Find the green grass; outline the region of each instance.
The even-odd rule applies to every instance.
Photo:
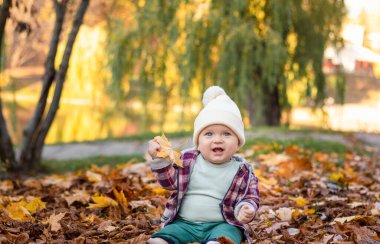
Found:
[[[302,138],[283,140],[278,140],[270,138],[265,137],[262,137],[251,140],[248,140],[242,150],[246,150],[251,146],[257,144],[267,144],[272,146],[268,147],[268,151],[264,151],[260,153],[266,153],[270,150],[272,151],[279,152],[283,150],[288,146],[292,145],[296,145],[301,148],[305,150],[309,150],[313,152],[323,152],[330,153],[334,152],[341,155],[348,151],[348,147],[341,143],[337,142],[333,142],[322,140],[315,140],[307,138]]]
[[[60,161],[54,160],[43,160],[42,166],[46,172],[51,173],[61,173],[71,171],[75,171],[88,168],[92,165],[102,166],[105,165],[116,166],[114,165],[130,162],[141,162],[145,161],[142,155],[129,155],[125,156],[101,156],[91,157],[83,159],[61,160]]]
[[[353,132],[341,131],[333,130],[329,129],[317,128],[312,127],[292,128],[288,126],[259,126],[251,128],[250,127],[249,131],[260,131],[267,132],[265,131],[272,132],[279,132],[288,133],[286,132],[293,133],[314,133],[333,134],[339,134],[343,135],[350,134]]]

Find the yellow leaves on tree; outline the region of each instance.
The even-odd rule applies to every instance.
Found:
[[[169,158],[172,163],[174,163],[180,167],[183,167],[182,163],[183,163],[181,159],[180,158],[180,153],[177,151],[176,151],[173,149],[171,144],[165,136],[164,134],[161,136],[156,136],[154,139],[161,147],[159,152],[157,153],[157,157],[162,158]]]

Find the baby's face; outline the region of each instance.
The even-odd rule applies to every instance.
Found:
[[[218,124],[214,124],[209,126],[202,130],[199,136],[198,143],[198,149],[206,160],[212,163],[218,164],[222,164],[228,162],[238,149],[238,145],[239,143],[238,138],[234,132],[226,126]]]

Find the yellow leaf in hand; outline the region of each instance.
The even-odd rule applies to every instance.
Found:
[[[114,207],[118,206],[118,205],[117,201],[113,200],[113,199],[106,196],[100,195],[102,196],[92,196],[92,200],[96,203],[92,204],[91,205],[90,203],[88,208],[103,208],[111,206],[115,206]]]
[[[171,144],[165,136],[164,134],[161,136],[156,136],[154,139],[161,147],[159,152],[157,153],[157,157],[161,158],[165,158],[169,157],[170,161],[173,163],[174,163],[180,167],[183,167],[183,163],[181,159],[180,158],[180,153],[176,151],[173,149]]]

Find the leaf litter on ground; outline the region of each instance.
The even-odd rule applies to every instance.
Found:
[[[20,180],[0,181],[0,241],[15,243],[145,243],[150,236],[160,228],[160,218],[165,206],[165,201],[171,193],[159,187],[149,166],[149,162],[128,163],[112,168],[107,166],[101,167],[93,166],[86,170],[58,175],[48,175]],[[341,159],[335,153],[312,152],[293,145],[278,151],[257,155],[253,152],[264,145],[255,145],[240,153],[251,162],[260,181],[259,187],[261,198],[261,206],[255,220],[249,226],[256,243],[380,243],[380,167],[378,158],[358,155],[348,151]]]

